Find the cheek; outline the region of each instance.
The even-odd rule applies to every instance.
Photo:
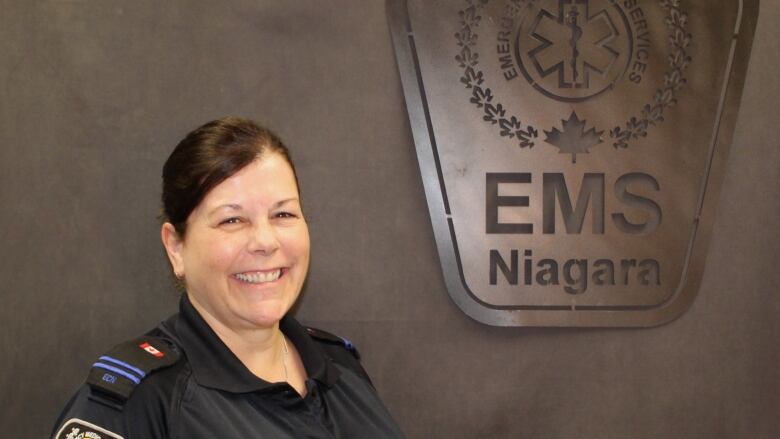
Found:
[[[192,249],[192,258],[201,274],[209,276],[220,274],[229,270],[240,250],[241,246],[236,240],[221,237],[221,239],[204,239],[199,242]]]
[[[301,233],[300,233],[295,241],[296,249],[301,258],[304,258],[308,261],[310,250],[310,239],[308,233],[308,229],[304,227]]]
[[[301,262],[308,262],[310,246],[309,236],[306,226],[287,231],[280,239],[288,256],[296,258]]]

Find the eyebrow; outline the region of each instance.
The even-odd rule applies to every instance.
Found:
[[[291,197],[293,198],[288,198],[283,200],[277,201],[279,202],[274,203],[273,207],[276,208],[281,206],[289,202],[294,201],[298,201],[298,198],[296,197]]]
[[[210,211],[209,215],[213,214],[219,210],[224,208],[228,208],[235,211],[241,210],[244,208],[240,204],[232,203],[227,203],[218,206],[214,208]],[[277,208],[282,206],[287,203],[294,201],[298,201],[298,197],[292,197],[275,202],[272,206],[272,208]]]

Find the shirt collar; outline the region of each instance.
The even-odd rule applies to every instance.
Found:
[[[184,352],[192,368],[195,380],[202,386],[238,393],[260,391],[277,391],[289,389],[287,383],[270,383],[254,375],[221,340],[193,306],[184,293],[181,298],[179,316],[175,324],[175,330]],[[291,315],[285,315],[280,322],[280,329],[298,351],[309,379],[314,379],[330,387],[338,378],[339,372],[316,343],[311,338],[303,327]]]

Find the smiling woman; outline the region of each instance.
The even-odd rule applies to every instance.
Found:
[[[93,365],[86,383],[72,399],[55,425],[54,437],[146,438],[349,437],[395,438],[403,436],[377,395],[351,343],[327,332],[302,326],[288,314],[301,291],[309,265],[309,233],[301,205],[296,174],[288,150],[274,134],[248,120],[231,117],[209,122],[186,136],[176,147],[163,168],[163,219],[161,237],[174,274],[184,286],[179,312],[142,337],[117,345]]]

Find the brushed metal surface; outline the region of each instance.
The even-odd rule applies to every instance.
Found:
[[[434,233],[449,295],[466,314],[483,323],[500,326],[654,326],[676,318],[689,307],[699,289],[716,202],[731,139],[758,12],[758,0],[734,0],[712,7],[712,2],[656,0],[614,2],[605,0],[411,1],[389,0],[387,10]]]

